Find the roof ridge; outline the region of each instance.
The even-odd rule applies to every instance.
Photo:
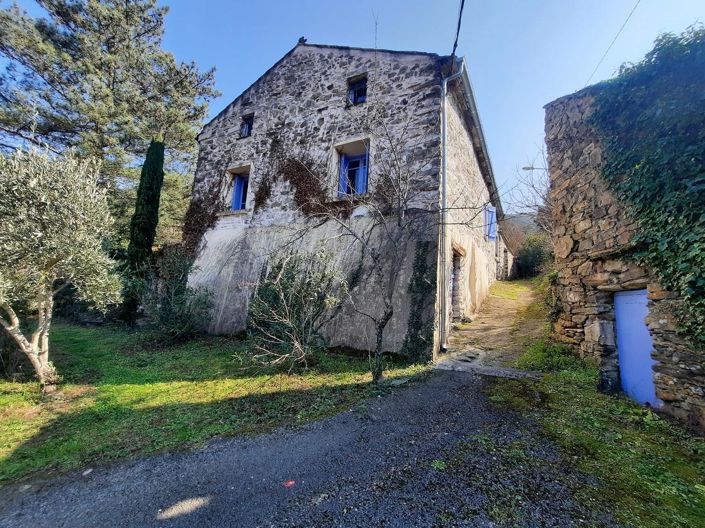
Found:
[[[406,50],[394,50],[382,48],[359,47],[353,46],[347,46],[328,44],[309,43],[304,39],[300,39],[297,45],[321,48],[345,50],[368,51],[399,54],[421,55],[442,58],[449,57],[446,55],[441,55],[437,53],[420,51]]]

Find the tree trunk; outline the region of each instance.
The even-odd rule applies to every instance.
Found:
[[[53,297],[49,294],[40,301],[38,316],[38,325],[30,341],[23,335],[20,328],[20,321],[13,309],[6,303],[0,304],[0,308],[7,314],[9,321],[0,316],[0,324],[15,342],[30,362],[40,383],[42,393],[46,394],[55,391],[57,384],[57,376],[49,361],[49,331],[53,307]]]
[[[50,292],[44,302],[43,318],[37,351],[42,370],[39,376],[42,393],[47,394],[55,391],[58,385],[58,379],[54,370],[49,360],[49,336],[53,313],[53,296]]]
[[[393,309],[387,308],[381,319],[377,322],[376,329],[376,340],[374,364],[372,373],[373,377],[373,383],[379,383],[383,378],[383,334],[386,327],[393,314]]]

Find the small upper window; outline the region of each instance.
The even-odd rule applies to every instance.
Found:
[[[489,240],[496,240],[497,234],[497,226],[496,211],[496,207],[491,205],[487,205],[484,209],[484,223],[485,237]]]
[[[252,133],[253,126],[254,120],[254,115],[243,116],[240,128],[240,137],[242,138],[249,137]]]
[[[233,190],[232,195],[231,210],[235,211],[244,210],[246,209],[247,194],[249,179],[249,174],[236,174],[233,179]]]
[[[339,196],[363,194],[367,192],[368,178],[368,155],[366,151],[364,154],[358,155],[340,154]]]
[[[362,77],[348,82],[348,102],[353,105],[360,104],[366,102],[367,92],[367,77]]]

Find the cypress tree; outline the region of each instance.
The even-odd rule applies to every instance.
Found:
[[[130,228],[130,239],[127,252],[127,272],[132,279],[144,279],[146,268],[151,264],[152,250],[159,218],[159,206],[161,190],[164,178],[164,143],[153,139],[149,146],[140,177],[135,206]],[[126,293],[123,308],[123,316],[124,320],[131,323],[135,321],[139,300],[135,291],[129,288]]]

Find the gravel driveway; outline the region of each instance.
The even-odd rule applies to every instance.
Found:
[[[481,390],[487,379],[465,372],[435,372],[428,379],[393,389],[393,394],[371,400],[354,410],[296,429],[284,429],[261,436],[218,440],[199,450],[150,457],[139,461],[95,469],[86,474],[80,472],[44,482],[8,487],[0,490],[0,527],[16,528],[110,526],[256,527],[323,526],[367,527],[460,526],[616,526],[609,514],[574,497],[577,487],[596,484],[572,469],[551,444],[535,432],[530,422],[514,414],[492,408]]]

